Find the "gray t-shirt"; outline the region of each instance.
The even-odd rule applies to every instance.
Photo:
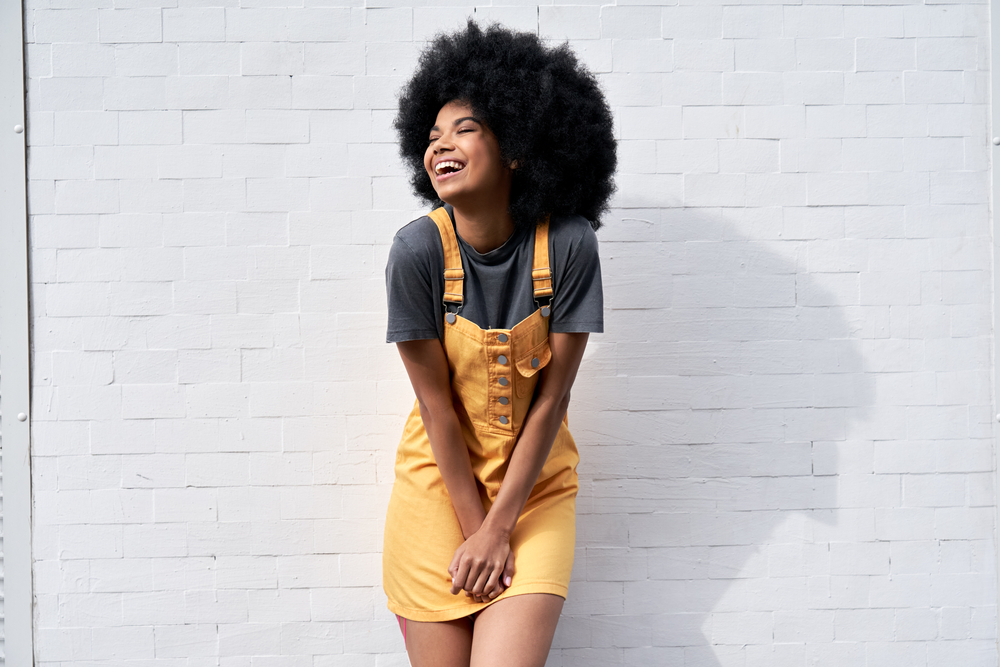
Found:
[[[443,338],[444,255],[439,231],[431,218],[424,216],[408,224],[397,232],[390,250],[386,272],[388,307],[387,342]],[[465,273],[463,317],[483,328],[510,329],[537,309],[534,301],[531,276],[534,246],[534,228],[516,229],[503,246],[481,255],[457,235]],[[597,237],[589,222],[581,216],[552,217],[549,228],[549,256],[553,277],[553,296],[549,326],[552,332],[603,332],[603,297]],[[454,221],[452,207],[445,206]]]

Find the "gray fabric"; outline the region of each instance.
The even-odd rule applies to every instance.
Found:
[[[397,231],[390,250],[386,273],[388,316],[387,342],[443,338],[443,282],[444,256],[439,232],[434,222],[425,215]],[[532,313],[537,307],[533,298],[531,275],[534,245],[534,229],[521,229],[514,232],[503,246],[482,255],[458,237],[465,272],[463,317],[483,328],[509,329]],[[549,242],[554,294],[550,319],[550,332],[603,332],[603,296],[597,238],[589,222],[579,215],[550,220]],[[453,217],[451,206],[445,207]]]

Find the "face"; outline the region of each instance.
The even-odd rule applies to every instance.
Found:
[[[471,108],[464,103],[453,101],[442,107],[437,116],[435,124],[430,130],[428,144],[424,158],[424,166],[434,188],[441,200],[458,207],[481,204],[500,198],[509,198],[511,177],[511,170],[502,163],[498,141],[495,136],[474,114]]]

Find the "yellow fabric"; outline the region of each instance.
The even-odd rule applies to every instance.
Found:
[[[448,230],[453,229],[450,217],[445,209],[441,207],[431,212],[430,216],[437,226],[442,239],[444,254],[444,302],[463,304],[464,274],[460,253],[456,236],[453,232],[449,234]]]
[[[386,518],[383,558],[383,585],[391,612],[415,621],[447,621],[467,616],[504,597],[529,593],[550,593],[566,598],[574,554],[578,451],[564,419],[551,450],[510,539],[516,568],[511,587],[490,603],[473,603],[463,592],[452,596],[448,568],[455,551],[464,539],[415,402],[406,423],[395,461],[395,479]],[[455,405],[485,511],[489,510],[499,490],[520,430],[531,404],[540,371],[549,363],[548,320],[539,309],[509,330],[485,330],[460,315],[445,321],[444,347],[450,368]],[[439,208],[432,215],[442,235],[446,271],[462,267],[455,232],[447,212]],[[548,269],[547,224],[535,237],[534,269]]]
[[[552,288],[551,271],[548,259],[548,229],[549,221],[547,217],[545,220],[537,225],[534,252],[532,277],[533,283],[533,295],[535,299],[552,296],[553,292]]]

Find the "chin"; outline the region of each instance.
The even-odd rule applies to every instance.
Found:
[[[439,199],[444,202],[449,204],[455,206],[456,202],[462,199],[460,193],[450,192],[452,191],[445,190],[444,192],[440,191],[436,191]]]

